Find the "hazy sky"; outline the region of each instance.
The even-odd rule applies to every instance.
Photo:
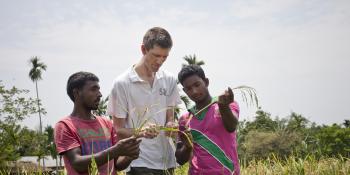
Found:
[[[72,73],[83,70],[92,72],[99,76],[103,95],[107,96],[112,86],[113,79],[138,61],[141,57],[140,45],[144,34],[149,27],[158,26],[166,28],[173,36],[174,46],[163,68],[177,75],[183,61],[182,57],[194,53],[207,64],[203,67],[210,80],[210,90],[213,95],[218,95],[228,86],[248,85],[257,89],[262,109],[269,112],[274,116],[284,117],[294,111],[319,124],[342,123],[344,119],[349,119],[350,78],[350,0],[283,0],[199,1],[164,0],[160,1],[145,0],[133,1],[100,1],[84,0],[78,1],[16,0],[10,1],[0,0],[0,78],[7,87],[14,86],[31,91],[30,95],[35,97],[35,86],[27,76],[30,68],[28,61],[31,56],[40,56],[49,68],[43,74],[43,80],[39,82],[39,93],[48,114],[43,118],[44,125],[52,125],[72,111],[72,104],[66,93],[66,81]],[[254,110],[245,106],[237,94],[236,99],[241,103],[241,119],[253,119]],[[23,122],[31,128],[38,128],[38,116],[34,115]]]

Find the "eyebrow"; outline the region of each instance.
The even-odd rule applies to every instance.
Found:
[[[98,85],[93,85],[92,88],[96,88],[100,89],[100,86]]]
[[[194,82],[190,84],[190,86],[183,87],[185,88],[190,87],[196,84],[197,83],[199,83],[199,81],[198,80],[194,81]]]

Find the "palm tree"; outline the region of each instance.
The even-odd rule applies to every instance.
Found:
[[[40,136],[42,133],[42,126],[41,113],[40,102],[39,98],[38,87],[37,82],[42,79],[42,71],[45,71],[47,67],[44,63],[40,62],[40,60],[37,56],[33,56],[29,61],[32,67],[29,72],[29,76],[32,81],[35,82],[36,87],[37,103],[38,107],[38,111],[40,126],[39,124],[40,130],[39,129]],[[45,163],[43,158],[43,165],[45,168]]]
[[[343,125],[347,128],[350,128],[350,120],[344,120],[344,121]]]
[[[196,65],[201,66],[205,64],[205,62],[201,60],[198,61],[196,56],[194,53],[192,57],[192,55],[188,55],[187,57],[187,55],[182,58],[187,62],[187,64],[183,64],[183,66],[188,65]]]

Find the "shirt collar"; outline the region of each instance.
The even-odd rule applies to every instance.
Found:
[[[140,78],[136,71],[134,66],[132,66],[129,72],[129,77],[132,82],[144,82],[144,80]],[[157,73],[156,71],[155,78],[155,79],[159,79],[163,77],[164,76],[162,72],[158,71]]]

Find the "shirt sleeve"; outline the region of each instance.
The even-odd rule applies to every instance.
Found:
[[[170,87],[169,90],[170,88],[169,94],[166,101],[168,107],[169,106],[177,106],[175,105],[181,104],[181,100],[179,92],[179,89],[177,85],[176,79],[173,76],[170,83]]]
[[[126,118],[127,116],[127,103],[126,92],[124,88],[121,83],[121,82],[116,81],[109,96],[109,98],[107,106],[107,114],[111,116],[115,116],[119,118]]]
[[[82,146],[81,145],[79,139],[73,132],[72,134],[72,130],[68,128],[68,124],[67,126],[64,122],[61,121],[56,124],[54,132],[55,132],[54,139],[55,139],[56,149],[57,151],[60,155],[65,152],[74,148]]]
[[[115,145],[116,144],[118,140],[116,130],[116,128],[114,127],[112,122],[110,122],[109,125],[109,127],[111,131],[111,139],[112,145]]]

